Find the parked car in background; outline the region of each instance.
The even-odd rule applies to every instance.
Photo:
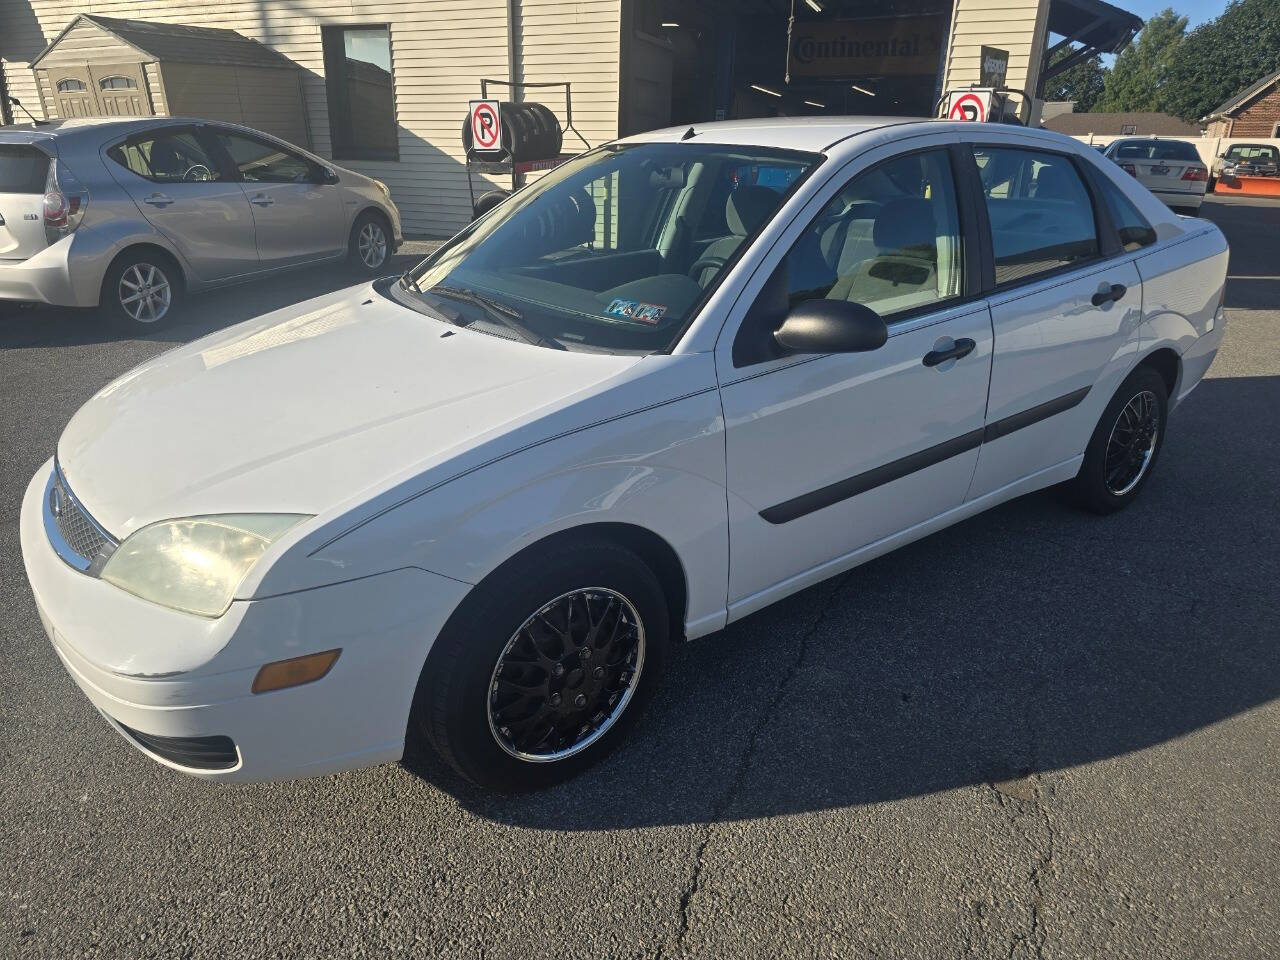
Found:
[[[172,320],[184,295],[308,265],[347,259],[363,274],[377,276],[402,238],[400,216],[384,183],[346,169],[268,135],[239,125],[178,118],[64,120],[0,129],[0,300],[38,302],[70,307],[96,307],[119,326],[136,331],[154,329]]]
[[[1269,144],[1235,143],[1214,160],[1210,184],[1216,181],[1219,177],[1246,176],[1276,176],[1279,168],[1280,150]]]
[[[1145,138],[1127,138],[1113,141],[1102,154],[1111,159],[1174,210],[1198,213],[1208,186],[1208,169],[1193,144],[1180,140]]]
[[[1178,217],[1094,150],[1060,134],[996,124],[805,117],[658,129],[579,155],[516,193],[408,272],[297,304],[168,351],[104,388],[75,414],[28,487],[21,511],[21,549],[42,622],[74,681],[128,741],[165,765],[212,780],[300,777],[400,758],[408,740],[430,744],[467,779],[505,791],[560,781],[610,750],[653,692],[675,641],[709,634],[790,594],[1010,499],[1058,483],[1099,514],[1132,504],[1154,473],[1173,411],[1204,376],[1223,338],[1227,242],[1212,222]]]

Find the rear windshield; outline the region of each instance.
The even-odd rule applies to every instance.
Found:
[[[49,159],[42,151],[30,146],[0,144],[0,193],[44,194],[45,190]]]
[[[1199,161],[1199,155],[1194,146],[1188,143],[1180,141],[1154,140],[1121,144],[1116,153],[1117,159],[1140,159],[1190,161]]]

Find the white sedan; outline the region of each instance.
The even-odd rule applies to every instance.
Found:
[[[26,567],[52,646],[83,691],[125,738],[160,763],[222,781],[297,777],[399,759],[408,740],[424,740],[468,779],[490,788],[523,789],[562,779],[612,748],[654,689],[673,641],[703,636],[805,587],[1007,500],[1058,483],[1100,513],[1128,506],[1150,480],[1175,407],[1203,377],[1223,338],[1227,244],[1212,223],[1180,219],[1097,151],[1058,134],[1006,126],[846,119],[723,123],[644,134],[583,154],[504,202],[409,272],[272,313],[163,354],[105,387],[75,415],[24,496],[20,534]]]

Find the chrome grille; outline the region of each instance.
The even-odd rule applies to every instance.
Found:
[[[103,561],[118,544],[93,519],[77,501],[56,463],[46,491],[44,507],[46,531],[55,550],[64,560],[78,570],[96,573],[95,561]]]

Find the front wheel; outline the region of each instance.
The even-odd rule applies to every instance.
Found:
[[[386,222],[382,216],[371,211],[367,211],[359,216],[353,225],[349,239],[349,260],[355,269],[365,275],[374,277],[381,276],[391,253],[391,242]]]
[[[473,590],[436,640],[421,677],[411,724],[457,772],[482,787],[506,791],[528,790],[566,780],[608,753],[638,715],[658,682],[667,652],[669,615],[662,588],[650,568],[630,550],[603,540],[577,540],[510,561]]]
[[[1083,464],[1072,485],[1081,504],[1098,513],[1110,513],[1125,507],[1135,499],[1151,475],[1163,443],[1167,420],[1168,403],[1165,381],[1154,369],[1144,366],[1137,369],[1124,381],[1104,411],[1087,448]]]

